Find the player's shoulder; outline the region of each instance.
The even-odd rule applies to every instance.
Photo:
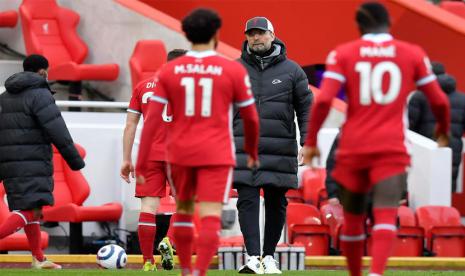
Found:
[[[425,52],[422,47],[416,44],[401,40],[398,39],[394,39],[393,42],[398,50],[402,50],[407,52],[411,55],[418,56],[424,56],[425,54]]]
[[[154,76],[143,80],[138,83],[134,89],[134,93],[137,93],[142,91],[148,88],[153,88],[155,85],[156,80],[155,79],[155,74]]]
[[[239,61],[230,59],[217,55],[214,58],[216,63],[221,66],[222,66],[226,73],[235,73],[246,72],[246,70],[245,68]]]

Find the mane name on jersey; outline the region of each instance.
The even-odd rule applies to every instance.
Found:
[[[180,65],[176,65],[174,69],[174,73],[177,74],[190,74],[188,73],[197,74],[203,74],[218,75],[218,76],[222,75],[222,71],[223,69],[221,66],[213,65],[195,64],[182,64]]]
[[[394,45],[390,45],[392,46],[383,47],[377,46],[364,46],[360,48],[360,56],[363,57],[395,57],[396,55],[396,49]]]

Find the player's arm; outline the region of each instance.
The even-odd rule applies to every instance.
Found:
[[[421,48],[415,50],[418,55],[416,55],[415,63],[416,61],[415,70],[416,84],[418,89],[424,93],[430,103],[432,111],[433,112],[438,123],[436,131],[437,141],[440,146],[448,146],[448,134],[450,126],[450,107],[449,102],[446,96],[442,91],[436,80],[436,76],[431,71],[431,65],[428,58]]]
[[[146,171],[154,135],[157,126],[159,126],[163,123],[161,114],[162,114],[164,107],[167,103],[167,100],[163,98],[152,96],[148,103],[148,108],[146,117],[144,120],[144,125],[141,136],[137,161],[136,168],[136,175],[138,179],[136,183],[144,184],[143,176],[144,178]]]
[[[251,104],[244,106],[239,109],[241,117],[243,120],[245,138],[244,145],[244,151],[249,155],[252,160],[249,159],[247,164],[249,168],[258,166],[258,153],[259,131],[259,123],[258,114],[256,110],[256,107],[252,98]]]
[[[252,91],[249,77],[245,68],[238,62],[235,65],[234,71],[232,74],[234,81],[234,92],[233,99],[236,105],[239,109],[240,115],[243,120],[244,130],[244,150],[249,156],[247,162],[247,166],[250,168],[259,167],[258,154],[259,130],[259,120]]]
[[[450,105],[448,99],[445,94],[442,92],[440,87],[436,80],[435,80],[423,85],[419,85],[418,87],[426,96],[431,105],[432,112],[434,113],[437,122],[438,122],[436,130],[437,141],[440,146],[448,146],[448,135],[450,127]]]
[[[342,75],[338,76],[339,79],[333,78],[332,74],[326,74],[323,79],[319,95],[317,96],[311,111],[310,114],[307,136],[305,143],[304,150],[304,163],[311,166],[313,158],[318,158],[320,154],[317,145],[317,138],[318,132],[323,124],[329,112],[331,107],[332,101],[337,94],[341,87],[343,82],[341,81]],[[334,74],[336,73],[330,72]]]
[[[126,124],[123,135],[123,163],[120,172],[120,176],[128,183],[130,183],[129,175],[134,178],[134,167],[132,161],[132,157],[131,155],[134,141],[137,128],[141,115],[140,113],[128,111],[126,120]]]

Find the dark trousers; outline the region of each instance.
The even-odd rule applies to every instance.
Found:
[[[248,255],[251,256],[260,256],[260,233],[259,224],[260,196],[260,187],[254,187],[242,185],[237,185],[238,197],[237,206],[239,214],[239,220],[241,231],[243,235]],[[264,191],[265,207],[265,224],[264,235],[263,256],[269,255],[273,256],[285,222],[286,216],[287,200],[285,196],[288,188],[279,188],[278,187],[262,187]]]

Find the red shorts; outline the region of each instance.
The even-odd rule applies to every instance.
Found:
[[[221,202],[226,203],[229,198],[229,193],[231,189],[233,167],[225,165],[219,166],[213,166],[191,167],[183,166],[172,164],[168,164],[168,168],[169,180],[177,200],[185,201],[190,200],[194,200],[202,202]]]
[[[367,193],[378,183],[391,177],[405,173],[410,163],[410,159],[408,155],[404,154],[369,154],[365,155],[355,155],[347,157],[337,157],[335,167],[332,173],[333,178],[341,185],[350,191],[357,193]]]
[[[135,195],[137,197],[165,197],[166,195],[167,174],[166,173],[166,163],[162,161],[149,161],[148,163],[147,172],[145,176],[145,180],[146,180],[144,184],[136,184]]]

